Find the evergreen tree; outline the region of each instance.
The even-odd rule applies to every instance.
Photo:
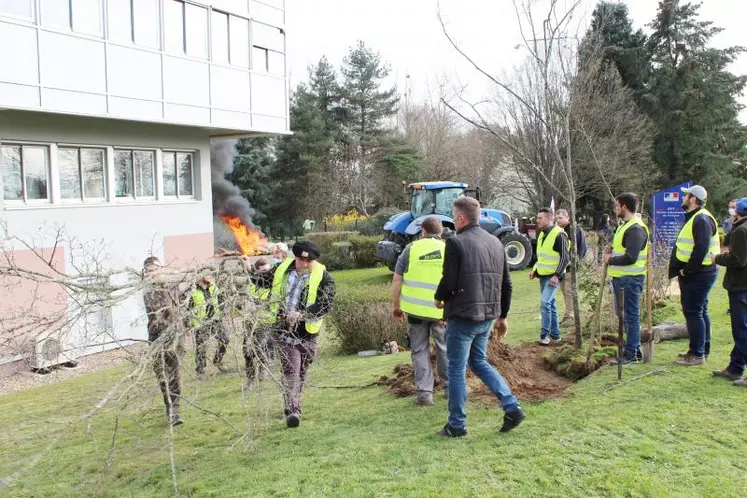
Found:
[[[276,186],[274,171],[275,166],[274,145],[275,139],[265,137],[240,139],[236,145],[237,154],[234,158],[234,171],[227,175],[227,179],[239,187],[242,194],[256,211],[253,217],[253,222],[267,231],[272,229],[268,223],[270,214],[272,210]]]
[[[324,55],[316,65],[309,68],[309,80],[310,92],[316,96],[318,106],[322,114],[324,122],[324,128],[330,136],[338,129],[341,116],[341,109],[340,105],[341,97],[341,90],[337,78],[336,71]]]

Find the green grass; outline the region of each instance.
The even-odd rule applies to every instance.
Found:
[[[300,429],[288,431],[283,423],[277,390],[267,382],[259,396],[250,397],[247,405],[253,431],[249,448],[242,443],[230,447],[237,437],[233,430],[216,417],[186,405],[182,412],[187,424],[177,429],[174,441],[179,492],[191,496],[680,496],[747,496],[747,462],[744,458],[747,392],[711,377],[709,368],[684,368],[671,364],[685,342],[657,344],[655,363],[625,368],[624,380],[664,367],[668,373],[645,377],[609,390],[616,382],[616,370],[607,366],[575,385],[564,399],[525,405],[527,420],[516,432],[500,435],[501,411],[476,404],[469,404],[469,438],[441,440],[433,433],[446,421],[446,403],[440,395],[433,408],[416,408],[410,399],[396,399],[379,387],[356,390],[308,388],[305,400],[305,416]],[[159,397],[132,400],[123,410],[106,409],[95,418],[89,433],[84,422],[70,422],[87,411],[127,369],[120,368],[47,387],[34,389],[0,398],[0,476],[12,475],[51,444],[39,463],[0,492],[5,496],[167,496],[173,494],[168,453],[168,434]],[[404,355],[367,358],[333,356],[325,352],[313,367],[310,381],[314,385],[364,384],[390,372],[393,365],[410,360]],[[247,413],[241,403],[240,379],[236,375],[210,378],[200,385],[188,377],[185,395],[240,429],[247,428]],[[509,343],[537,339],[537,284],[515,273],[515,298],[510,319]],[[731,342],[722,288],[713,290],[711,309],[714,325],[714,345],[709,367],[725,366]],[[384,269],[343,272],[336,275],[340,287],[383,284],[390,277]],[[122,413],[109,467],[106,462],[117,412]],[[143,383],[156,389],[149,371]],[[191,357],[185,369],[192,371]]]

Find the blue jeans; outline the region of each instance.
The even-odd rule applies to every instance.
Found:
[[[636,358],[640,350],[640,297],[643,287],[645,277],[642,275],[638,276],[630,276],[616,277],[612,279],[612,283],[615,296],[615,309],[618,316],[620,315],[618,299],[621,292],[623,293],[623,302],[624,324],[626,335],[625,356],[629,358]]]
[[[702,357],[710,353],[711,331],[711,325],[708,310],[708,296],[718,277],[718,272],[710,272],[706,273],[698,273],[686,276],[679,276],[678,280],[681,293],[681,302],[690,341],[689,353],[697,357]]]
[[[729,300],[731,311],[731,323],[734,342],[734,346],[731,353],[731,360],[727,370],[731,373],[742,376],[747,364],[747,292],[729,292]]]
[[[553,286],[548,283],[552,277],[547,277],[539,277],[541,292],[541,338],[547,337],[548,335],[555,339],[560,339],[560,332],[556,302],[556,295],[560,285]]]
[[[493,320],[478,322],[456,318],[450,318],[447,323],[446,337],[448,365],[448,406],[450,414],[448,422],[451,427],[457,429],[465,429],[466,421],[465,404],[467,399],[466,378],[466,367],[468,363],[470,368],[486,385],[490,391],[496,395],[504,411],[511,411],[518,407],[518,401],[512,394],[509,386],[494,367],[487,360],[486,353],[487,345],[492,327]]]

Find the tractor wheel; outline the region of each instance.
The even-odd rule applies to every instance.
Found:
[[[533,255],[530,239],[522,234],[514,231],[502,235],[500,239],[504,246],[509,269],[512,271],[525,269],[529,265]]]

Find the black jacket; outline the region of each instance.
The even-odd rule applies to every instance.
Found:
[[[325,269],[318,291],[316,301],[306,308],[306,304],[308,293],[308,286],[302,290],[297,310],[305,316],[316,318],[321,318],[330,312],[332,308],[336,291],[336,286],[334,280],[329,273]],[[307,334],[305,327],[305,321],[298,322],[295,326],[289,326],[285,319],[282,304],[278,313],[278,320],[276,326],[277,331],[292,337],[305,339],[316,337],[316,334]],[[275,266],[271,271],[253,274],[251,278],[253,283],[261,288],[271,288],[278,266]],[[295,262],[290,265],[287,271],[286,275],[295,270]]]
[[[709,250],[711,238],[716,233],[717,228],[712,219],[708,216],[696,216],[693,225],[693,233],[694,247],[690,259],[687,263],[683,263],[676,258],[676,243],[672,250],[669,267],[669,278],[672,278],[680,274],[680,270],[684,270],[685,275],[693,275],[697,273],[709,273],[719,271],[715,265],[702,266],[702,263]],[[685,214],[685,224],[694,216],[701,212],[700,208]]]
[[[747,218],[734,223],[731,233],[731,245],[728,253],[718,255],[716,258],[716,264],[727,268],[723,283],[724,288],[730,292],[747,292]]]
[[[479,322],[506,317],[510,307],[512,288],[504,247],[498,238],[488,233],[475,223],[467,226],[455,236],[446,240],[443,275],[435,294],[435,299],[445,303],[445,319],[458,318]]]
[[[576,227],[576,245],[578,258],[581,260],[585,257],[588,247],[585,234],[582,228],[577,224]],[[569,224],[564,229],[565,233],[570,241],[570,229],[571,225]]]

